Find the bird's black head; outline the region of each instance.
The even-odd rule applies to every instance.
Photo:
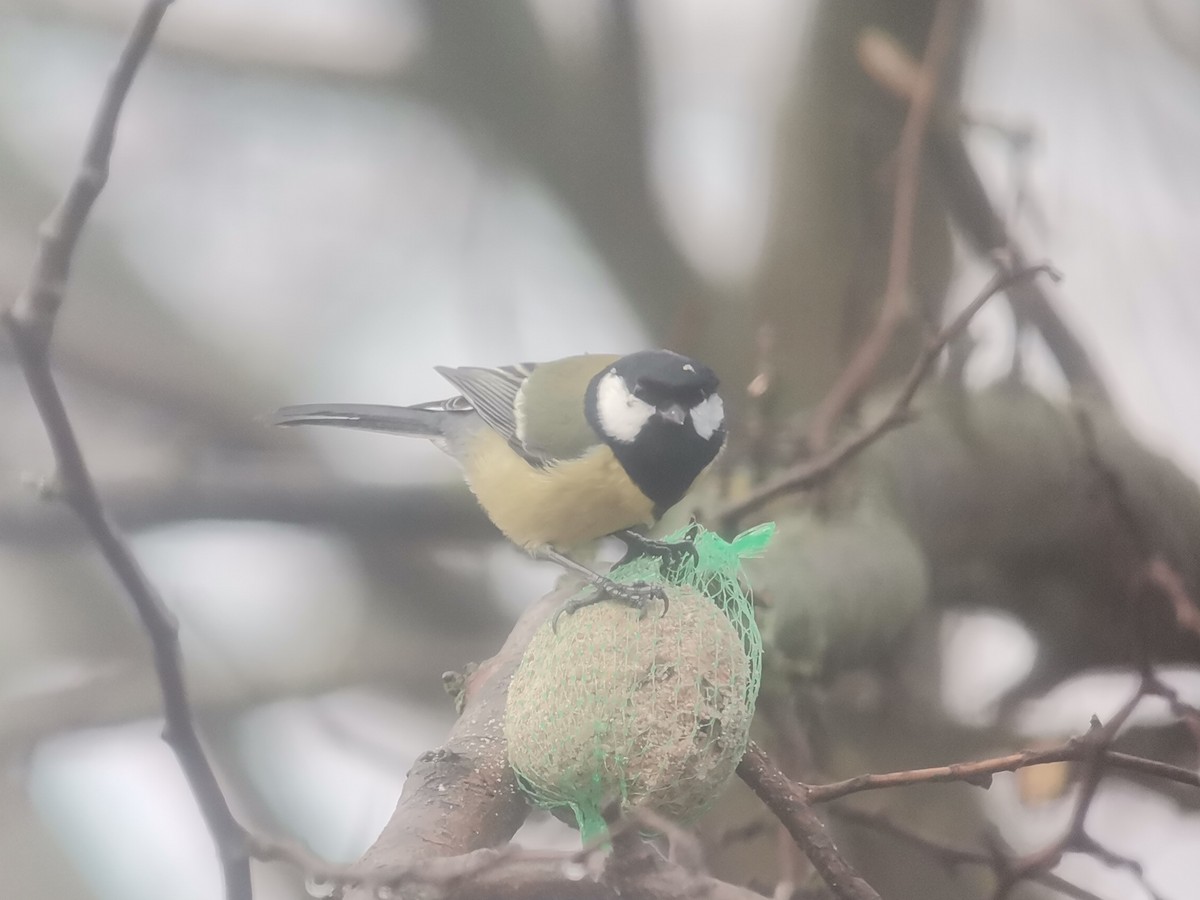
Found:
[[[633,481],[655,504],[658,515],[680,500],[698,475],[717,457],[725,438],[724,412],[716,374],[705,364],[667,350],[648,350],[621,357],[596,375],[589,384],[585,402],[588,421],[612,450]]]

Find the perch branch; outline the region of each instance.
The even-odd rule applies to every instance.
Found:
[[[51,370],[49,352],[55,321],[63,301],[75,247],[95,201],[106,182],[116,128],[135,75],[172,0],[150,0],[143,7],[102,96],[88,139],[82,162],[62,202],[42,226],[35,264],[26,288],[2,316],[56,458],[56,472],[48,491],[66,502],[82,520],[111,569],[131,599],[150,638],[162,696],[165,721],[164,737],[175,753],[216,844],[223,869],[226,895],[234,900],[251,900],[251,883],[245,833],[235,819],[202,746],[191,713],[183,675],[176,622],[138,565],[126,542],[101,505]]]
[[[975,298],[949,323],[928,339],[887,411],[872,424],[848,436],[828,450],[785,469],[782,473],[759,485],[744,496],[718,510],[715,516],[724,528],[733,526],[746,515],[779,496],[812,487],[830,478],[839,468],[884,435],[909,421],[912,415],[910,407],[917,392],[933,368],[939,354],[951,340],[964,331],[977,312],[996,294],[1007,289],[1013,284],[1043,273],[1054,279],[1061,277],[1050,264],[1041,263],[1017,269],[1002,267]]]

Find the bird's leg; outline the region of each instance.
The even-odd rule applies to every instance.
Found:
[[[661,586],[640,582],[626,584],[617,582],[590,569],[548,545],[533,550],[535,558],[553,562],[584,579],[593,589],[589,594],[566,601],[556,612],[552,619],[552,630],[556,631],[558,621],[563,613],[570,615],[585,607],[610,599],[637,609],[641,618],[646,617],[648,604],[654,600],[662,600],[665,615],[670,601]]]
[[[698,562],[698,554],[694,540],[700,527],[694,522],[680,541],[662,541],[649,538],[627,529],[616,532],[613,535],[626,544],[627,551],[617,566],[623,565],[641,557],[655,557],[661,560],[668,570],[674,569],[688,557],[694,562]]]

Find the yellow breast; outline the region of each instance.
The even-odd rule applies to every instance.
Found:
[[[484,428],[475,437],[463,465],[468,481],[481,506],[501,531],[515,543],[529,549],[549,544],[561,549],[574,547],[625,528],[654,523],[653,504],[631,481],[609,448],[601,445],[578,459],[565,461],[541,470],[530,465],[494,431]]]

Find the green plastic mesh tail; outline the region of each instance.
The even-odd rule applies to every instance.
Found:
[[[581,843],[586,846],[608,836],[608,828],[603,816],[595,807],[586,804],[582,806],[573,804],[569,807],[574,814],[576,823],[579,830]]]
[[[761,678],[762,644],[739,561],[763,554],[774,532],[773,522],[749,530],[730,542],[695,525],[665,537],[666,542],[692,541],[696,551],[669,565],[654,557],[638,558],[610,573],[614,581],[661,583],[671,602],[661,618],[653,609],[642,619],[637,610],[612,602],[599,603],[560,618],[557,635],[548,624],[535,633],[510,686],[505,726],[511,766],[532,802],[573,819],[585,843],[607,833],[602,811],[616,800],[624,807],[643,805],[677,820],[697,816],[714,800],[744,752]]]

